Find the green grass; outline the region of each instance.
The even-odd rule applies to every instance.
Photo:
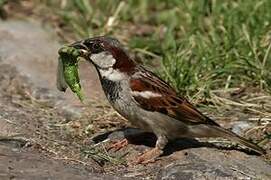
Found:
[[[99,35],[107,34],[119,37],[123,40],[132,52],[133,52],[145,62],[149,62],[160,63],[162,67],[157,70],[161,77],[172,84],[179,92],[189,96],[193,95],[199,91],[207,97],[211,90],[232,88],[243,86],[249,86],[258,87],[266,91],[270,92],[271,86],[271,57],[270,53],[271,43],[271,0],[197,0],[193,1],[189,0],[167,0],[169,1],[155,0],[151,1],[145,0],[136,1],[104,0],[70,0],[66,1],[54,0],[39,0],[43,3],[52,8],[52,12],[58,15],[66,26],[72,30],[76,35],[76,39]],[[141,34],[137,32],[143,26],[152,29],[150,33]],[[133,25],[137,28],[132,29]]]

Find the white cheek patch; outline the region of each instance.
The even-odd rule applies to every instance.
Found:
[[[158,93],[156,93],[149,91],[140,91],[142,92],[136,91],[132,91],[132,95],[135,96],[140,96],[147,99],[155,97],[161,97],[162,95]]]
[[[106,69],[99,69],[99,71],[102,77],[104,77],[108,79],[108,80],[115,81],[120,81],[125,79],[126,77],[125,73],[120,72],[117,70],[112,69],[114,68],[110,68]]]
[[[116,63],[116,61],[110,53],[106,52],[102,52],[97,54],[92,54],[90,55],[90,59],[98,66],[102,68],[106,68],[111,67]]]

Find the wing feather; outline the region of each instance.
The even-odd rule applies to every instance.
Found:
[[[173,118],[184,122],[191,125],[200,124],[207,124],[219,126],[216,122],[205,116],[199,111],[186,99],[177,95],[176,91],[170,86],[165,82],[155,75],[145,69],[146,73],[136,74],[130,81],[130,87],[132,91],[141,92],[147,92],[145,91],[151,92],[155,94],[159,94],[162,96],[151,96],[147,98],[138,94],[133,96],[135,101],[144,109],[150,111],[155,111],[169,116]]]

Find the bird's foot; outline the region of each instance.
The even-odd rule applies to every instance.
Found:
[[[123,140],[119,140],[114,142],[105,149],[109,150],[107,151],[112,150],[115,152],[116,152],[128,145],[129,143],[127,139],[121,139]]]
[[[136,158],[132,163],[133,165],[142,164],[154,163],[157,159],[163,152],[162,150],[156,147],[152,149],[145,152],[141,155]]]

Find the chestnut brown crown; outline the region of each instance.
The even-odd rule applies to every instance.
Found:
[[[98,62],[101,61],[111,61],[113,60],[112,64],[112,68],[117,69],[122,72],[127,72],[132,71],[135,66],[136,66],[135,62],[131,59],[124,49],[120,42],[116,39],[111,37],[105,36],[98,36],[100,37],[90,38],[80,41],[71,44],[72,47],[82,50],[83,54],[83,57],[92,62],[97,68],[102,67],[98,65],[101,64],[109,64],[112,62]],[[108,57],[111,56],[110,58]]]

